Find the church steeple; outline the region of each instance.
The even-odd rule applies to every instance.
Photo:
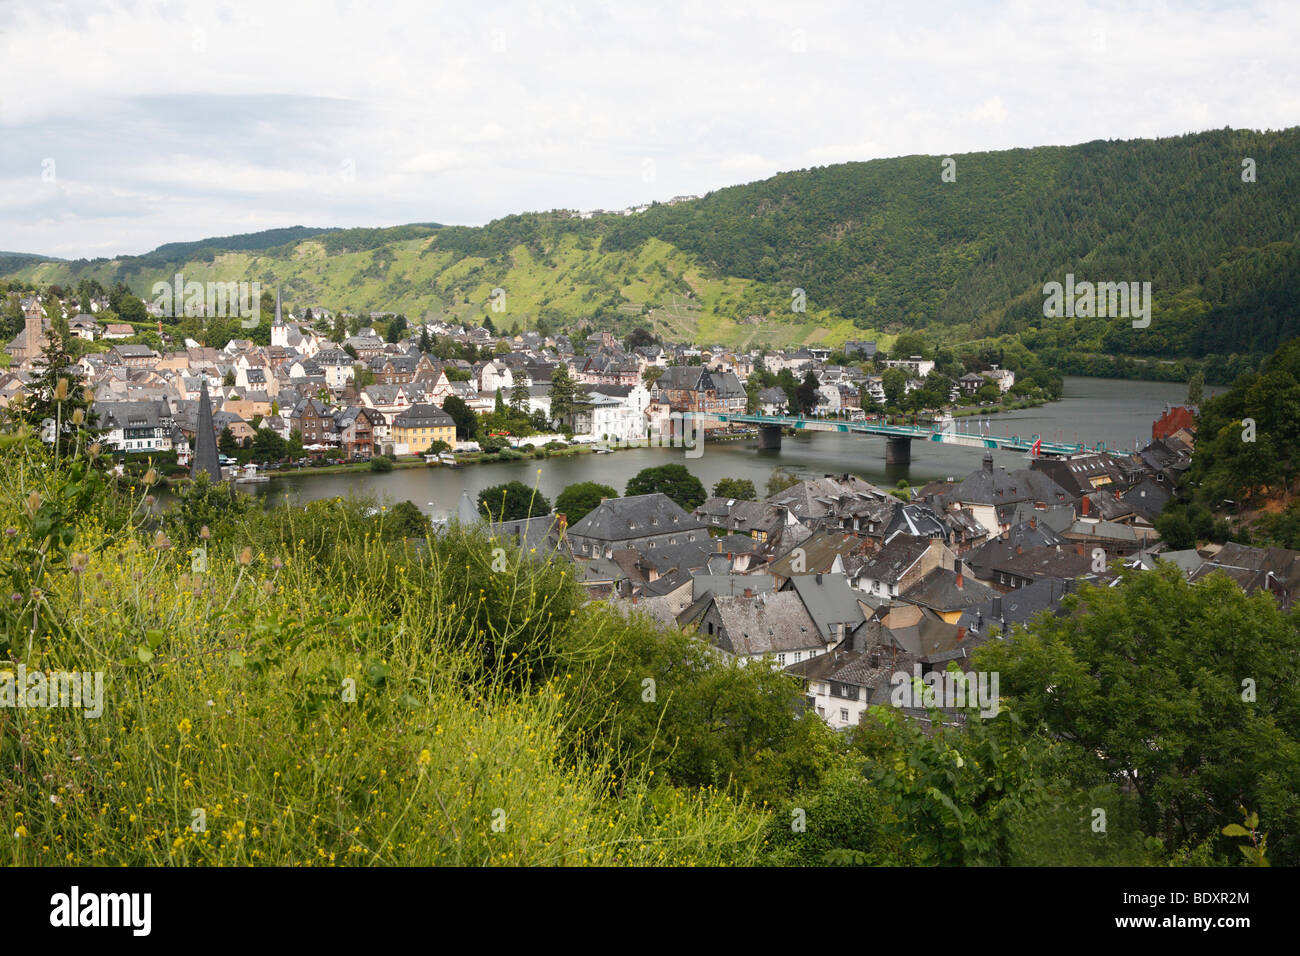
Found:
[[[276,296],[275,311],[273,325],[277,327],[283,325],[282,312],[282,308],[281,291],[278,287]]]
[[[191,478],[196,477],[201,472],[208,473],[213,483],[220,482],[222,478],[217,449],[211,405],[205,378],[201,385],[200,402],[195,441],[195,452],[191,466]]]

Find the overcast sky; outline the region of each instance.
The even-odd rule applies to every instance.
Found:
[[[70,257],[142,253],[160,244],[290,225],[369,226],[428,221],[475,224],[524,210],[614,208],[761,179],[782,170],[917,153],[935,154],[1176,134],[1226,126],[1277,130],[1300,123],[1300,2],[1080,2],[716,2],[390,2],[64,2],[0,0],[0,249]]]

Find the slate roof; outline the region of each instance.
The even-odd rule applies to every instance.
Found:
[[[991,455],[986,455],[981,468],[967,476],[942,497],[947,501],[975,504],[994,505],[1023,500],[1041,501],[1050,504],[1067,502],[1072,496],[1043,473],[1029,469],[1018,469],[1011,471],[993,463]]]
[[[808,538],[793,545],[765,568],[766,572],[787,577],[800,574],[825,573],[832,571],[836,557],[845,557],[863,546],[863,540],[855,535],[832,531],[816,531]],[[801,567],[796,567],[796,558],[801,561]],[[796,550],[800,550],[802,554],[796,555]]]
[[[902,599],[914,604],[940,612],[950,612],[977,606],[992,599],[994,593],[992,589],[964,574],[958,587],[958,573],[944,568],[935,568],[926,574],[917,585],[900,595]]]
[[[454,421],[451,416],[440,408],[433,405],[417,404],[405,409],[393,418],[392,424],[397,427],[410,428],[453,427]]]
[[[879,549],[854,566],[850,572],[854,578],[866,578],[883,581],[889,584],[894,584],[919,560],[929,547],[931,539],[914,537],[898,533]]]
[[[829,642],[841,640],[862,622],[864,615],[859,602],[860,594],[850,586],[844,574],[824,574],[818,573],[792,576],[782,587],[782,591],[791,590],[798,594],[809,614],[814,620],[823,639]],[[837,636],[832,634],[831,624],[844,624],[843,630]]]
[[[722,634],[700,635],[728,653],[739,656],[753,656],[824,648],[824,643],[816,626],[797,593],[790,592],[763,592],[750,597],[709,595],[705,600],[716,609],[724,630]]]
[[[625,541],[648,536],[695,530],[705,531],[705,525],[662,493],[608,499],[570,527],[570,534],[605,542]]]

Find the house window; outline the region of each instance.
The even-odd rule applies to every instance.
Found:
[[[786,663],[786,653],[781,653],[777,655],[778,663],[780,666],[784,667]]]
[[[794,661],[797,663],[801,661],[802,656],[802,652],[794,652]]]
[[[847,709],[842,708],[840,711],[840,721],[847,723],[849,719],[849,713]]]

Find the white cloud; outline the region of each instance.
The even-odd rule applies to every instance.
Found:
[[[1222,126],[1281,128],[1297,122],[1300,94],[1293,40],[1300,32],[1300,6],[1271,0],[1221,7],[1190,3],[984,2],[962,7],[930,0],[867,6],[855,2],[589,3],[505,2],[475,5],[403,0],[385,6],[330,0],[310,6],[234,0],[215,6],[195,0],[66,2],[57,18],[38,5],[0,5],[0,220],[5,246],[68,255],[145,251],[160,243],[279,225],[370,225],[429,220],[476,223],[525,209],[614,207],[714,188],[811,165],[919,153],[933,154],[1161,135]],[[37,190],[43,157],[57,158],[60,190]]]

